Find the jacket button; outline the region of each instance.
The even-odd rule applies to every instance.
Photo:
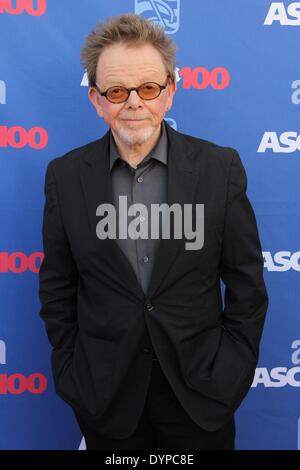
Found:
[[[145,307],[146,307],[147,311],[150,311],[154,309],[154,307],[151,303],[147,303]]]
[[[150,353],[151,351],[151,349],[146,347],[144,349],[143,347],[143,352],[146,353]]]

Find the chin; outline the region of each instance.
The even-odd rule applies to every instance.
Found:
[[[146,128],[148,129],[142,130],[129,130],[122,127],[119,128],[116,132],[119,138],[122,142],[130,145],[141,144],[142,144],[148,141],[153,135],[156,129],[155,127],[151,126],[150,126]]]

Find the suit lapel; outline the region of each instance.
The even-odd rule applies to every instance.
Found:
[[[137,279],[134,271],[129,261],[114,239],[98,240],[96,233],[96,226],[100,219],[96,214],[97,207],[101,204],[113,204],[111,181],[109,167],[109,130],[100,140],[96,141],[90,152],[86,154],[82,162],[80,172],[80,176],[82,188],[84,195],[89,218],[91,234],[95,237],[98,247],[102,243],[109,259],[109,263],[112,268],[122,280],[123,284],[136,295],[142,299],[144,298],[144,293]]]
[[[167,203],[169,207],[176,202],[181,206],[183,211],[184,204],[193,204],[197,181],[199,175],[195,168],[195,161],[193,158],[194,150],[191,144],[180,134],[174,130],[165,122],[168,138],[168,176]],[[158,293],[159,288],[171,267],[179,251],[183,246],[184,240],[180,239],[175,239],[171,237],[170,239],[162,239],[160,242],[147,294],[148,299],[152,298],[155,293]]]
[[[83,159],[80,171],[81,182],[87,208],[92,236],[96,236],[96,226],[100,218],[96,216],[96,208],[103,203],[112,204],[113,199],[109,166],[109,130],[100,140],[95,142],[93,146]],[[174,203],[179,203],[183,210],[183,204],[193,204],[198,174],[193,157],[193,147],[183,136],[172,129],[169,125],[165,122],[168,138],[168,176],[167,203],[170,207]],[[183,239],[161,239],[146,298],[151,298],[158,290],[176,257],[179,249],[183,244]],[[105,242],[110,262],[115,264],[116,270],[123,279],[129,290],[142,299],[145,297],[131,264],[114,239],[107,239]]]

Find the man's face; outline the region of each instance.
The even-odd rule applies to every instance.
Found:
[[[131,92],[126,102],[117,104],[109,102],[104,96],[100,96],[94,88],[89,88],[89,97],[99,116],[103,118],[118,139],[128,145],[142,144],[159,132],[161,122],[166,111],[171,108],[173,97],[177,85],[170,80],[167,88],[163,90],[159,96],[152,100],[142,100],[135,91]],[[155,82],[161,85],[166,84],[167,73],[160,54],[152,45],[148,44],[137,46],[130,46],[122,44],[115,44],[105,48],[99,58],[97,68],[97,78],[96,82],[101,92],[106,90],[110,87],[118,85],[128,87],[137,87],[146,82]]]

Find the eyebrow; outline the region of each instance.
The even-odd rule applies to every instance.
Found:
[[[122,86],[128,88],[126,87],[130,88],[121,80],[117,81],[111,85],[107,85],[107,86],[103,88],[105,89],[109,88],[113,86]],[[136,86],[139,86],[145,83],[150,82],[152,82],[159,83],[154,79],[145,78],[141,80],[139,85]]]

